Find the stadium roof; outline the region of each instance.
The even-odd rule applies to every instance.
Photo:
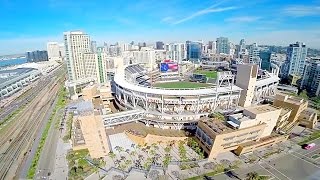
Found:
[[[144,87],[133,84],[130,83],[125,80],[123,75],[121,74],[116,74],[114,78],[114,81],[119,85],[123,87],[134,91],[146,93],[151,94],[166,95],[179,96],[183,95],[187,96],[200,95],[204,95],[220,93],[225,93],[234,91],[238,91],[242,90],[241,88],[235,85],[226,87],[212,88],[208,88],[188,89],[164,89],[152,88]]]
[[[16,69],[4,70],[0,70],[0,84],[1,84],[7,81],[19,76],[35,70],[36,70],[38,69],[30,68],[18,68]]]

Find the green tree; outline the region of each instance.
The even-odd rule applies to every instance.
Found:
[[[108,155],[113,161],[114,165],[115,164],[114,159],[116,156],[113,152],[109,152]]]
[[[304,98],[302,99],[308,100],[309,96],[308,98],[307,92],[308,91],[304,90],[303,91],[299,93],[299,97]]]
[[[247,180],[258,180],[259,176],[260,175],[256,172],[249,172],[248,174],[247,172],[246,179]]]

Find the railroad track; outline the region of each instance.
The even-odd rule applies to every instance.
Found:
[[[11,141],[8,147],[3,155],[0,155],[0,179],[13,178],[12,173],[14,173],[20,164],[23,158],[33,141],[33,139],[37,132],[41,128],[42,121],[45,116],[47,112],[52,106],[59,88],[56,82],[47,88],[43,89],[39,95],[41,95],[36,101],[32,101],[33,104],[28,107],[19,117],[22,118],[18,121],[14,122],[14,128],[10,128],[9,135],[6,135],[1,141],[1,145],[11,139]],[[18,129],[18,132],[14,138],[10,137],[10,135],[13,136]],[[16,164],[15,169],[12,167]]]
[[[40,91],[53,81],[54,81],[53,77],[58,77],[56,76],[62,73],[62,70],[58,70],[60,71],[56,71],[52,74],[44,78],[46,79],[42,80],[44,79],[40,79],[36,84],[38,85],[32,89],[25,94],[23,94],[10,104],[10,106],[5,109],[0,115],[0,121],[13,112],[21,106],[25,104],[34,98],[35,98],[36,94],[35,96],[34,92],[38,92]],[[19,106],[19,107],[16,106],[20,105]]]
[[[16,120],[20,118],[20,117],[27,116],[33,112],[33,111],[37,111],[41,110],[42,107],[38,108],[39,109],[35,108],[43,101],[47,99],[43,99],[44,95],[47,93],[46,90],[50,90],[48,86],[47,89],[43,89],[42,90],[37,99],[36,98],[34,102],[33,100],[25,110],[24,108],[24,112],[28,113],[26,114],[20,114],[16,117]],[[1,133],[4,135],[0,135],[3,137],[0,140],[0,147],[2,147],[9,141],[14,137],[14,133],[21,128],[21,121],[18,122],[20,123],[13,123],[13,127],[7,128],[5,132]]]

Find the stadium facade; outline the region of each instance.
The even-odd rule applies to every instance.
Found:
[[[146,70],[139,65],[129,65],[121,72],[115,73],[114,81],[115,93],[115,97],[117,105],[124,110],[132,110],[127,112],[134,113],[128,118],[116,118],[105,120],[105,126],[112,126],[131,121],[135,119],[143,122],[147,125],[164,129],[193,129],[198,121],[202,118],[208,117],[212,113],[216,111],[229,112],[233,112],[239,110],[239,101],[243,101],[244,97],[251,97],[250,103],[259,103],[262,99],[275,94],[276,87],[279,81],[277,67],[270,73],[266,71],[259,70],[255,65],[246,65],[238,66],[237,74],[248,74],[241,77],[241,82],[235,82],[236,76],[228,71],[218,72],[216,80],[207,87],[191,88],[176,88],[172,89],[155,87],[150,83]],[[252,67],[256,67],[251,69],[258,71],[254,73],[241,73],[247,71],[247,67]],[[183,81],[186,76],[179,76],[181,77],[171,81]],[[253,89],[248,91],[251,87]]]

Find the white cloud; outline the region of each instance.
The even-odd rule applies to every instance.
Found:
[[[251,16],[241,16],[237,17],[232,17],[225,20],[225,21],[229,22],[240,23],[248,23],[256,21],[260,19],[261,19],[261,17]]]
[[[171,17],[166,17],[162,19],[161,18],[161,22],[170,22],[174,19]]]
[[[309,6],[300,5],[296,6],[289,6],[285,8],[284,9],[284,13],[287,15],[297,17],[309,16],[316,15],[320,15],[320,6]]]
[[[215,8],[212,6],[210,7],[209,8],[198,11],[192,14],[191,15],[184,18],[176,21],[172,23],[174,24],[176,24],[174,25],[179,24],[200,16],[211,13],[222,12],[231,10],[236,9],[239,7],[231,6],[227,7]]]

